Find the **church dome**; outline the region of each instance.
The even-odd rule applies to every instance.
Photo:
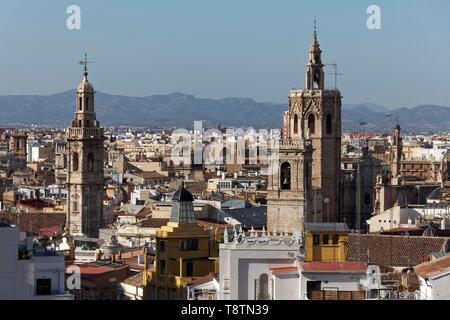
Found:
[[[180,189],[175,192],[172,198],[172,201],[180,202],[187,201],[193,202],[194,200],[192,194],[182,186]]]
[[[78,86],[77,91],[78,92],[85,92],[94,93],[94,89],[93,85],[89,82],[87,78],[85,77]]]
[[[441,188],[439,187],[435,189],[434,189],[427,198],[427,200],[440,200],[441,198]]]

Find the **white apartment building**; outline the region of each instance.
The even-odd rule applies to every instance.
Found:
[[[33,245],[32,239],[20,233],[18,227],[0,221],[0,299],[13,300],[73,300],[73,295],[67,293],[65,289],[65,273],[64,256],[59,254],[54,251],[41,250]]]

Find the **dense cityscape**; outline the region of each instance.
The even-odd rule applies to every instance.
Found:
[[[334,74],[326,73],[322,49],[315,21],[311,38],[301,40],[309,43],[303,89],[289,89],[285,112],[279,113],[279,123],[268,129],[239,128],[227,126],[211,126],[198,120],[188,129],[150,126],[106,127],[96,113],[96,93],[90,77],[95,72],[86,54],[80,62],[79,85],[73,89],[73,118],[64,128],[2,126],[0,130],[0,299],[17,300],[450,300],[450,194],[449,167],[450,133],[440,132],[426,134],[402,131],[402,119],[388,112],[378,113],[385,123],[384,129],[372,130],[364,120],[355,131],[344,130],[342,124],[342,94],[336,83],[337,65]]]

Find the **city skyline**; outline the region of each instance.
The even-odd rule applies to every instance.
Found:
[[[450,78],[450,67],[445,58],[450,49],[450,43],[442,41],[449,22],[443,19],[441,7],[450,6],[443,1],[421,2],[412,4],[402,1],[392,4],[382,0],[377,3],[381,10],[381,30],[370,30],[366,27],[368,0],[343,6],[325,0],[317,4],[287,1],[285,7],[265,1],[256,8],[253,3],[240,4],[238,11],[234,3],[208,4],[203,1],[172,4],[139,2],[131,7],[99,1],[92,3],[78,1],[81,10],[81,30],[68,30],[66,26],[68,0],[56,5],[50,1],[41,1],[37,4],[22,1],[3,5],[0,36],[8,44],[0,54],[0,58],[7,62],[0,84],[0,95],[19,94],[50,94],[64,91],[74,87],[73,78],[79,71],[76,61],[86,52],[95,63],[91,66],[92,77],[99,91],[130,96],[142,96],[180,92],[206,98],[247,97],[260,101],[279,103],[284,101],[287,94],[286,88],[304,87],[305,52],[312,39],[314,17],[318,19],[318,32],[326,64],[336,62],[343,75],[338,78],[338,88],[345,92],[344,103],[359,103],[372,102],[394,108],[427,104],[450,105],[450,89],[446,84]],[[326,72],[326,87],[334,87],[333,69],[328,66]],[[7,18],[14,15],[14,21]],[[408,78],[408,86],[403,85]]]

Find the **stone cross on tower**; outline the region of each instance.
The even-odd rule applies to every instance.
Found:
[[[93,63],[92,61],[88,61],[87,59],[87,55],[86,52],[83,60],[82,58],[79,62],[79,64],[84,66],[84,77],[87,77],[88,75],[88,64]]]

